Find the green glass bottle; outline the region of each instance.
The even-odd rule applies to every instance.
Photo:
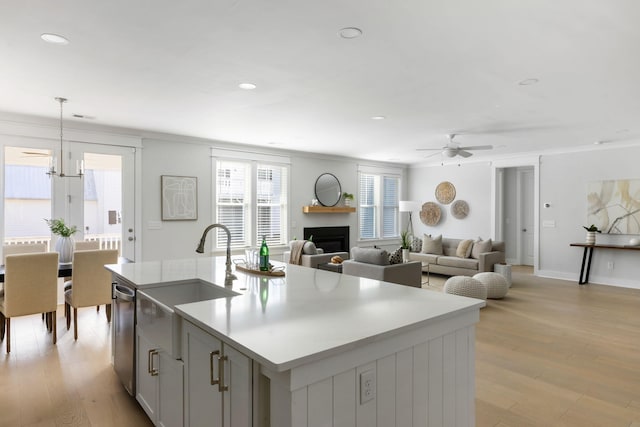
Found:
[[[262,271],[269,271],[269,249],[266,242],[266,236],[263,236],[262,243],[260,248],[259,257],[259,269]]]

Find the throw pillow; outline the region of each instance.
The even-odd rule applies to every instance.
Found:
[[[399,248],[393,252],[389,255],[389,264],[393,265],[394,264],[399,264],[403,262],[402,253],[402,248]]]
[[[422,248],[421,252],[428,254],[443,255],[442,236],[443,235],[439,235],[432,238],[430,235],[425,234],[423,238],[422,244]]]
[[[490,252],[492,248],[492,243],[491,239],[489,239],[484,241],[480,240],[474,242],[471,254],[471,258],[478,259],[481,253]]]
[[[471,239],[466,239],[459,242],[456,252],[456,256],[462,258],[468,258],[471,254],[472,249],[474,241]]]
[[[303,247],[303,253],[307,255],[313,255],[317,254],[317,250],[315,245],[313,242],[309,241],[306,241]]]
[[[414,237],[411,244],[411,249],[410,247],[411,252],[421,252],[422,248],[422,239]]]

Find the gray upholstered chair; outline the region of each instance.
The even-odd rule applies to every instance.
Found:
[[[4,295],[0,297],[0,337],[5,340],[5,325],[6,327],[6,348],[8,354],[11,350],[11,318],[26,315],[45,313],[49,321],[48,325],[53,334],[53,345],[57,340],[56,323],[57,293],[58,253],[54,252],[40,253],[8,255],[5,260],[5,268]]]
[[[389,264],[389,255],[386,250],[371,248],[365,248],[353,247],[350,253],[352,259],[346,260],[342,263],[343,274],[351,275],[415,287],[422,287],[422,266],[420,262],[414,261],[405,263]]]
[[[111,289],[112,283],[111,275],[104,265],[117,263],[118,250],[90,250],[88,251],[78,251],[74,253],[72,277],[71,281],[65,283],[65,312],[67,329],[70,329],[71,315],[71,307],[73,307],[74,337],[77,341],[77,309],[82,307],[106,305],[107,322],[111,321],[111,299],[112,293]]]

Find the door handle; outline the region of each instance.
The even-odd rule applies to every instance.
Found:
[[[225,355],[226,356],[219,356],[218,359],[219,378],[218,389],[221,392],[227,391],[230,388],[224,382],[224,364],[228,359],[229,358]]]
[[[150,349],[148,353],[148,373],[152,376],[156,376],[158,375],[158,371],[153,365],[153,356],[158,354],[158,353],[157,349]]]
[[[214,378],[214,357],[220,355],[220,351],[219,350],[215,350],[210,353],[210,381],[211,385],[219,385],[220,381],[220,378]]]

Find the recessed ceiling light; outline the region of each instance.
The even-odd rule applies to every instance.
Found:
[[[354,27],[346,27],[339,30],[338,35],[343,38],[347,39],[351,39],[356,38],[362,35],[362,30],[358,28]]]
[[[257,86],[255,84],[251,83],[241,83],[237,86],[240,88],[244,90],[251,90],[256,89]]]
[[[539,79],[535,78],[530,78],[522,80],[517,84],[525,86],[528,85],[533,85],[538,83],[539,81]]]
[[[63,36],[51,33],[44,33],[40,36],[43,41],[54,44],[58,44],[65,45],[69,43],[69,40]]]
[[[374,120],[383,120],[387,118],[384,116],[372,116],[371,119]]]
[[[600,145],[604,142],[600,141],[595,141],[594,144],[596,145]]]

